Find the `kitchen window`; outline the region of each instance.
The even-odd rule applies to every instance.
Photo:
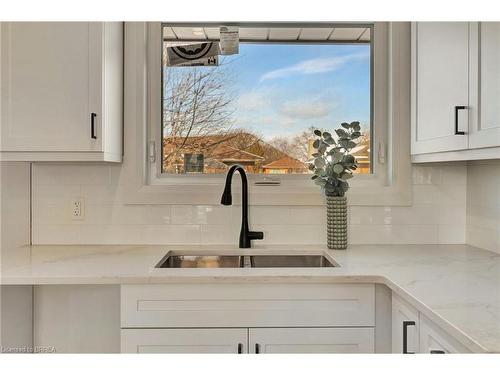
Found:
[[[410,23],[356,23],[352,24],[300,23],[234,23],[239,32],[239,54],[218,56],[218,62],[211,56],[199,67],[165,67],[165,43],[182,45],[219,40],[212,32],[220,29],[221,24],[165,24],[153,22],[126,24],[125,83],[125,142],[136,145],[128,147],[124,157],[126,174],[131,176],[127,197],[128,203],[167,204],[218,204],[224,180],[224,172],[231,163],[250,164],[259,169],[249,174],[251,203],[261,205],[324,205],[322,194],[304,171],[298,147],[287,147],[302,125],[332,129],[344,119],[328,118],[338,112],[327,106],[336,103],[348,121],[355,117],[364,124],[369,146],[364,148],[369,166],[350,181],[349,199],[350,205],[406,205],[411,203],[411,166],[409,154],[410,95]],[[188,131],[171,132],[171,119],[164,115],[164,100],[169,98],[167,68],[174,72],[220,72],[220,67],[231,69],[230,80],[231,108],[217,118],[230,118],[232,122],[216,134],[207,127],[198,139]],[[332,49],[358,47],[368,52],[351,53],[350,63],[336,61],[337,76],[341,66],[347,70],[365,66],[364,85],[369,85],[362,95],[351,97],[345,92],[337,96],[310,89],[307,83],[311,77],[328,77],[317,85],[322,88],[332,79],[349,80],[349,75],[333,77],[331,63],[302,75],[305,88],[311,91],[302,96],[296,86],[285,91],[285,97],[276,96],[246,95],[233,83],[247,74],[254,74],[248,79],[256,86],[265,84],[283,90],[286,75],[296,75],[311,66],[298,65],[300,61],[317,59],[320,52],[326,60]],[[263,132],[260,120],[254,121],[262,107],[281,120],[287,115],[292,118],[287,122],[266,121],[269,126]],[[260,132],[255,140],[242,139],[242,132],[229,143],[228,134],[243,127]],[[260,76],[237,67],[253,55],[261,67]],[[258,148],[269,143],[282,157],[271,158]],[[333,36],[336,30],[342,31],[335,40],[318,40],[326,27]],[[298,105],[297,100],[313,102],[316,106],[308,112],[306,105]],[[349,36],[354,28],[358,32],[356,41]],[[362,104],[365,116],[361,118],[362,111],[351,109]],[[285,48],[289,51],[278,56],[278,48]],[[298,85],[296,77],[289,80],[289,85]],[[302,142],[302,152],[307,153],[307,142]],[[244,105],[249,116],[241,115]],[[283,145],[278,142],[283,136],[287,138]],[[361,43],[361,38],[369,38],[369,43]],[[347,106],[339,99],[348,97]],[[193,53],[193,49],[183,48],[186,53]],[[179,111],[180,119],[188,112]],[[276,100],[273,106],[267,106],[272,99]],[[195,53],[204,53],[203,49],[195,49]],[[225,142],[216,143],[216,137]]]
[[[373,90],[372,25],[342,25],[295,27],[232,27],[239,40],[238,51],[230,55],[218,55],[221,27],[213,25],[178,26],[163,24],[162,29],[161,159],[158,174],[165,177],[190,174],[224,174],[232,164],[241,164],[250,174],[261,175],[309,175],[308,162],[313,152],[314,129],[330,131],[342,122],[360,121],[363,134],[353,152],[359,163],[358,173],[368,174],[372,173],[372,102]],[[192,166],[193,154],[199,159],[196,168]]]

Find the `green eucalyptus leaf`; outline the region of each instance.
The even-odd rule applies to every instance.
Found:
[[[328,139],[326,138],[331,138],[332,136],[330,133],[325,131],[325,132],[322,133],[323,138]]]
[[[349,141],[347,139],[343,138],[339,140],[339,145],[343,147],[343,148],[347,148],[348,146]]]
[[[348,141],[347,147],[351,149],[355,147],[356,147],[357,144],[356,143],[352,141]]]
[[[318,148],[320,144],[320,140],[316,139],[313,143],[312,147],[316,149]]]
[[[314,161],[314,165],[318,168],[323,168],[325,165],[325,160],[322,158],[316,158]]]
[[[316,175],[321,176],[325,175],[325,170],[322,168],[317,168],[314,172]]]
[[[336,129],[335,131],[337,135],[341,138],[346,137],[348,137],[348,133],[345,130],[341,129]]]
[[[317,179],[315,179],[314,182],[316,185],[322,186],[325,186],[327,182],[324,180],[320,178]]]
[[[341,126],[345,128],[345,129],[349,129],[350,128],[350,124],[345,122],[344,122],[340,124],[342,125]]]
[[[355,159],[353,155],[347,154],[348,155],[344,155],[342,159],[342,162],[346,164],[351,164],[355,163]]]
[[[316,136],[321,136],[321,134],[322,134],[320,130],[316,129],[315,128],[314,133]]]
[[[358,131],[356,131],[351,134],[351,138],[355,139],[360,137],[361,135],[362,134]]]
[[[344,168],[342,164],[338,163],[333,166],[333,171],[338,174],[342,173],[344,170]]]
[[[329,145],[333,145],[335,144],[335,140],[331,137],[327,138],[324,140],[326,144],[327,143]]]

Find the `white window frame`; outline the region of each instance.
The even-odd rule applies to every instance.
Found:
[[[125,43],[125,147],[124,168],[130,177],[127,198],[128,203],[165,204],[219,204],[224,175],[160,175],[161,151],[161,63],[162,43],[161,22],[149,23],[127,23]],[[372,48],[373,67],[372,72],[373,88],[372,102],[372,151],[373,173],[369,175],[357,175],[350,182],[351,187],[348,193],[349,205],[411,205],[411,169],[409,148],[410,100],[410,23],[375,23]],[[281,186],[259,186],[252,184],[257,180],[262,179],[262,175],[250,175],[250,202],[254,205],[324,205],[324,197],[307,175],[280,175]],[[381,158],[385,159],[384,163],[380,163]]]

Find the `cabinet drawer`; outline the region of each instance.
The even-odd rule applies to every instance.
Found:
[[[121,290],[121,326],[130,328],[139,327],[289,327],[324,326],[374,326],[374,284],[368,284],[181,284],[169,285],[122,285]]]

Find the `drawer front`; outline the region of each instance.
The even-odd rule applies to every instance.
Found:
[[[374,284],[245,284],[190,284],[150,285],[122,285],[121,290],[121,328],[160,327],[293,327],[320,326],[374,326]]]

